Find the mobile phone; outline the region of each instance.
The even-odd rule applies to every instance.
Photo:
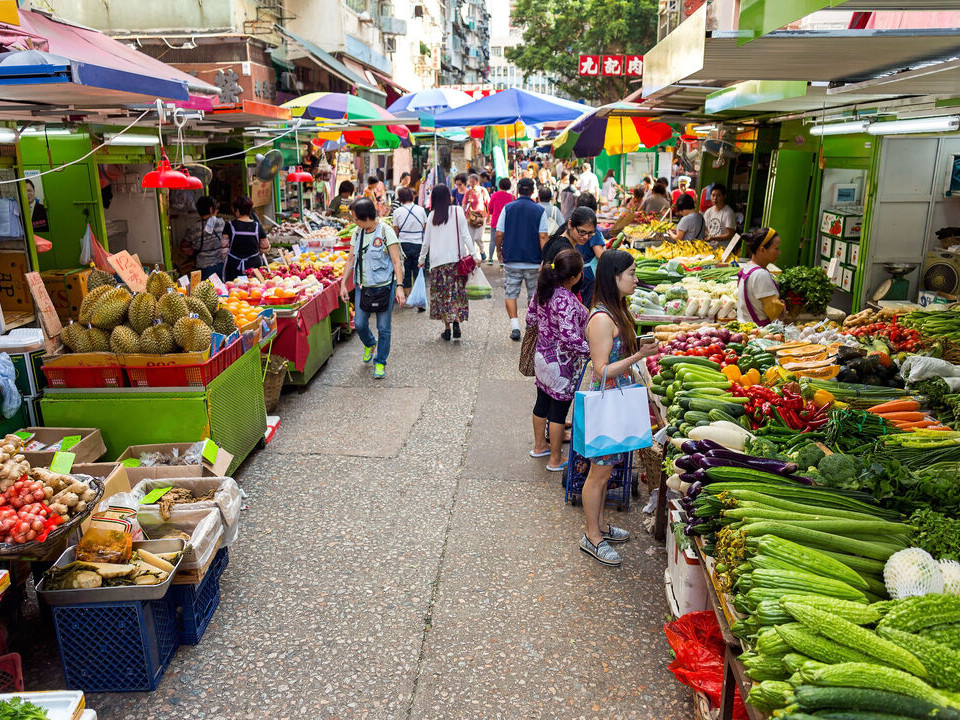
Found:
[[[654,334],[648,334],[650,333],[638,336],[638,344],[642,344],[655,341],[656,339]]]

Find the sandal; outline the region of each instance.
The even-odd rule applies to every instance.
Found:
[[[565,471],[568,463],[564,461],[559,467],[554,467],[548,464],[545,466],[547,471],[554,472],[561,472]]]
[[[549,456],[552,453],[549,449],[538,453],[533,450],[529,451],[530,457],[535,458],[540,458]]]

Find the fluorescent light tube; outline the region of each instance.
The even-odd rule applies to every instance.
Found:
[[[104,139],[108,144],[116,146],[157,146],[160,142],[159,137],[155,135],[131,134],[105,134]]]
[[[817,136],[826,136],[848,134],[862,133],[868,130],[869,123],[866,121],[849,122],[829,124],[820,124],[814,125],[809,128],[810,135]]]
[[[918,133],[951,132],[960,129],[960,116],[941,116],[939,117],[922,118],[875,123],[871,124],[867,131],[870,135],[884,135]]]

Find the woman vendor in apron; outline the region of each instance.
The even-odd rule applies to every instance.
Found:
[[[252,217],[253,203],[249,197],[241,196],[232,203],[236,218],[225,225],[223,237],[223,246],[226,250],[223,274],[223,281],[232,280],[240,276],[245,276],[248,269],[264,266],[265,262],[261,254],[269,250],[270,245],[266,238],[266,233],[261,224]]]
[[[753,323],[762,327],[768,325],[779,318],[783,312],[784,306],[779,297],[779,289],[767,267],[780,256],[780,238],[774,228],[762,228],[751,234],[747,234],[744,238],[752,259],[742,267],[738,274],[738,322]]]

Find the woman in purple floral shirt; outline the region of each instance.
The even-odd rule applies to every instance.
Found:
[[[576,390],[576,381],[583,364],[591,352],[585,336],[585,328],[588,312],[570,289],[580,281],[583,270],[583,259],[576,250],[567,249],[557,253],[552,262],[541,265],[536,293],[529,306],[526,321],[528,327],[537,327],[538,331],[534,362],[537,391],[537,399],[533,410],[534,448],[529,454],[536,458],[548,456],[547,471],[562,472],[567,464],[561,460],[566,418]],[[549,445],[545,437],[548,420],[550,424]]]

